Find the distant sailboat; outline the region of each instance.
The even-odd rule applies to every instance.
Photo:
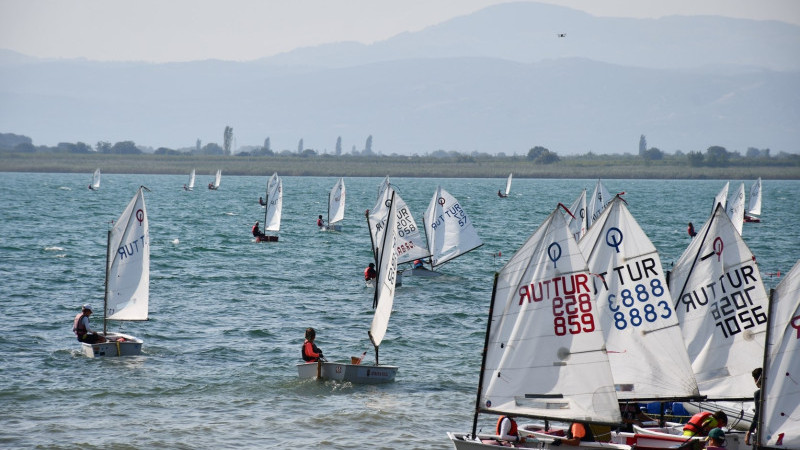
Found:
[[[192,191],[194,187],[196,175],[195,174],[195,169],[193,169],[190,173],[189,181],[188,185],[184,185],[184,190],[188,191]]]
[[[423,221],[432,269],[477,248],[483,244],[466,213],[457,200],[450,194],[439,186],[433,196],[425,213]]]
[[[264,234],[256,238],[256,242],[273,242],[278,241],[278,236],[276,233],[280,230],[282,210],[282,180],[275,172],[268,180],[266,190],[266,206],[264,216]],[[273,232],[268,235],[267,232]]]
[[[730,182],[726,182],[722,189],[718,193],[715,197],[712,207],[711,213],[713,214],[717,204],[721,204],[724,210],[727,205],[727,200]]]
[[[221,180],[221,170],[217,170],[215,176],[215,178],[213,182],[209,183],[208,188],[210,190],[216,190],[219,188]]]
[[[507,198],[510,192],[513,174],[513,173],[508,176],[506,184],[505,193],[498,191],[498,196],[502,198]]]
[[[744,217],[744,222],[760,222],[760,220],[757,216],[761,214],[762,204],[762,184],[760,176],[752,185],[750,191],[750,199],[748,205],[748,209]]]
[[[426,258],[430,256],[417,224],[406,203],[390,185],[388,177],[381,184],[378,197],[375,207],[367,211],[367,220],[370,231],[373,252],[376,262],[380,259],[380,250],[379,243],[383,242],[383,238],[386,228],[386,220],[390,204],[394,204],[396,208],[398,233],[398,264],[408,263],[418,259]],[[394,193],[394,201],[389,200]]]
[[[745,192],[744,183],[741,183],[740,186],[728,200],[726,209],[728,216],[733,224],[737,231],[738,231],[741,235],[744,221],[745,197]]]
[[[99,190],[100,185],[101,173],[99,168],[97,168],[94,172],[93,174],[92,181],[88,188],[91,190]]]
[[[340,178],[328,194],[328,219],[324,228],[326,231],[342,231],[342,223],[345,213],[345,207],[346,191],[343,178]]]

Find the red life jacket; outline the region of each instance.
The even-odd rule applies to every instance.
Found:
[[[365,269],[364,274],[365,281],[368,281],[377,277],[374,269],[373,269],[369,267]]]
[[[511,428],[508,434],[512,436],[518,436],[518,429],[517,424],[511,417],[508,418],[511,423]],[[502,421],[508,416],[500,416],[497,422],[496,427],[496,434],[501,436],[501,429]]]
[[[258,236],[260,233],[258,227],[258,225],[254,225],[252,228],[252,232],[253,236]]]
[[[684,432],[687,431],[694,433],[694,435],[705,436],[709,430],[706,428],[708,425],[707,420],[714,415],[710,412],[704,411],[691,416],[693,417],[684,425]],[[716,423],[716,420],[713,421]]]
[[[317,225],[320,227],[322,227],[324,223],[322,218],[317,220]]]
[[[73,330],[77,336],[79,340],[87,334],[87,330],[81,319],[82,319],[83,315],[83,312],[77,314],[74,320],[73,326]]]
[[[307,362],[315,362],[319,359],[320,353],[318,353],[318,349],[315,349],[315,345],[311,342],[305,339],[302,350],[302,359]]]

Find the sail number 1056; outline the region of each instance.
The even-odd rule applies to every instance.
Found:
[[[590,295],[586,293],[576,295],[565,295],[563,298],[558,296],[553,298],[553,302],[552,309],[554,317],[554,331],[557,336],[562,336],[568,334],[578,334],[582,332],[587,333],[592,332],[596,329],[592,312],[592,304]]]

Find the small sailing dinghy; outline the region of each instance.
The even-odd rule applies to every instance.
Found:
[[[495,274],[471,433],[447,433],[457,450],[496,448],[501,444],[497,435],[477,435],[479,414],[507,415],[565,422],[577,421],[601,424],[619,424],[621,416],[597,305],[591,283],[592,276],[562,213],[556,208],[499,272]],[[557,437],[538,434],[530,438],[523,446],[538,448],[554,448],[560,444]],[[580,448],[631,448],[608,443],[581,443]]]
[[[766,349],[764,357],[758,424],[756,434],[759,447],[770,448],[795,449],[800,448],[800,385],[798,381],[800,377],[800,310],[800,262],[799,260],[771,294],[766,340]]]
[[[509,196],[512,181],[513,173],[508,176],[504,194],[502,191],[498,191],[498,196],[502,198],[505,198]]]
[[[462,206],[452,195],[439,186],[433,196],[423,218],[423,222],[427,243],[427,248],[430,255],[430,264],[432,269],[467,253],[483,245],[481,240]],[[419,274],[416,269],[410,272],[415,276]]]
[[[343,178],[340,178],[328,194],[328,208],[327,221],[323,229],[326,231],[342,231],[342,226],[341,222],[343,221],[345,212],[345,198],[346,190]]]
[[[108,341],[101,343],[81,343],[82,352],[89,357],[140,355],[143,341],[139,338],[125,334],[107,331],[107,322],[111,320],[130,321],[143,321],[148,319],[149,303],[149,276],[150,254],[149,227],[143,193],[147,188],[142,186],[108,232],[105,279],[103,334]]]
[[[323,361],[297,364],[299,378],[316,378],[322,380],[344,381],[359,384],[373,384],[393,382],[399,367],[379,364],[379,347],[386,334],[394,300],[398,255],[396,250],[398,241],[397,228],[397,216],[394,196],[390,196],[390,207],[387,213],[386,226],[388,232],[384,234],[380,252],[381,258],[377,267],[376,285],[373,304],[374,315],[368,334],[375,351],[375,364],[364,364],[351,358],[351,363],[342,363]]]
[[[761,215],[762,197],[762,189],[761,191],[762,183],[760,176],[752,185],[750,191],[750,199],[748,205],[748,209],[744,216],[744,222],[753,222],[757,223],[761,221],[759,218],[754,216]]]
[[[189,181],[187,185],[184,185],[184,190],[188,191],[192,191],[194,187],[195,183],[195,177],[196,179],[195,173],[195,169],[193,169],[190,173]]]
[[[93,190],[99,190],[100,185],[101,173],[100,169],[98,168],[94,171],[91,184],[88,187],[88,189]]]
[[[210,190],[216,190],[219,188],[221,180],[221,170],[217,170],[215,176],[215,178],[213,182],[209,183],[208,188]]]
[[[280,230],[282,209],[282,179],[275,173],[267,180],[266,193],[266,206],[264,214],[264,234],[256,237],[256,242],[278,242],[278,236],[276,233]]]

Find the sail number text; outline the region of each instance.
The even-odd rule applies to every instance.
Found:
[[[545,280],[532,282],[519,288],[519,305],[546,300],[552,300],[553,325],[555,334],[560,337],[569,334],[589,333],[596,330],[592,298],[588,280],[588,275],[583,272],[568,276],[560,276]]]

